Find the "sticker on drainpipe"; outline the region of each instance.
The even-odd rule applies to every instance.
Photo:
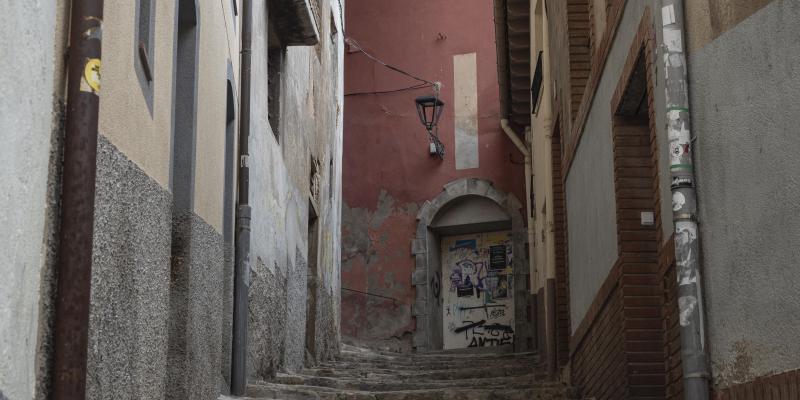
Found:
[[[650,226],[654,225],[654,213],[651,211],[644,211],[646,212],[641,212],[641,225],[644,226]]]
[[[669,25],[675,23],[675,15],[674,6],[672,4],[662,7],[662,22],[664,26]]]

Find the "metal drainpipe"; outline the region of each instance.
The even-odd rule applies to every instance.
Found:
[[[92,254],[99,103],[103,0],[72,0],[69,47],[67,105],[64,150],[58,259],[58,273],[54,338],[54,354],[52,384],[53,400],[83,400],[86,394],[87,352],[91,283]]]
[[[531,193],[533,189],[531,186],[532,166],[532,153],[514,131],[509,124],[508,119],[501,119],[501,127],[509,138],[523,155],[525,160],[526,197],[526,207],[527,213],[526,218],[527,222],[527,230],[529,245],[531,251],[535,239],[532,215]],[[531,271],[535,270],[535,265],[533,257],[529,257],[529,268]],[[538,273],[536,273],[536,283],[538,283]]]
[[[675,229],[675,250],[678,286],[678,303],[680,316],[682,360],[684,395],[687,400],[705,400],[709,398],[709,377],[705,341],[704,308],[699,260],[700,255],[697,219],[697,204],[693,163],[688,89],[687,64],[684,39],[684,9],[682,0],[662,0],[663,36],[662,48],[665,71],[665,89],[667,128],[670,152],[670,163],[673,218]]]
[[[251,209],[249,205],[249,153],[248,149],[250,126],[251,74],[252,25],[252,0],[242,0],[241,80],[240,97],[241,101],[240,110],[238,192],[238,199],[235,238],[234,314],[233,321],[231,388],[231,393],[236,396],[241,396],[245,394],[247,383],[247,329],[249,313],[248,298],[250,279],[250,231]]]

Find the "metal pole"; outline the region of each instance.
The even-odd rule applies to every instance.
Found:
[[[232,395],[241,396],[245,394],[247,383],[247,325],[249,314],[248,302],[250,263],[250,231],[251,209],[249,205],[249,153],[248,146],[250,127],[252,18],[252,0],[242,0],[241,82],[240,97],[241,101],[240,109],[238,192],[238,198],[235,240],[234,314],[233,319],[231,391]]]
[[[69,48],[67,105],[61,203],[60,238],[58,253],[58,273],[54,337],[53,398],[57,400],[83,400],[86,396],[87,352],[92,260],[92,252],[99,102],[103,0],[72,0]]]
[[[684,36],[684,12],[682,0],[663,0],[662,5],[663,58],[664,62],[667,127],[670,153],[670,164],[673,217],[675,232],[675,250],[678,286],[678,299],[681,339],[684,397],[688,400],[705,400],[709,398],[709,376],[705,342],[704,309],[699,262],[699,250],[697,216],[697,205],[693,164],[687,70]]]

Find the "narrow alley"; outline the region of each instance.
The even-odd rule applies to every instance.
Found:
[[[0,330],[0,400],[315,400],[800,400],[800,10],[797,0],[0,0]]]

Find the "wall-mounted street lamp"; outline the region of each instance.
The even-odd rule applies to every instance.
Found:
[[[438,138],[438,129],[434,132],[444,109],[444,103],[436,96],[422,96],[415,99],[416,106],[420,120],[427,130],[430,142],[429,147],[429,152],[431,156],[436,156],[443,160],[445,153],[444,146]]]

